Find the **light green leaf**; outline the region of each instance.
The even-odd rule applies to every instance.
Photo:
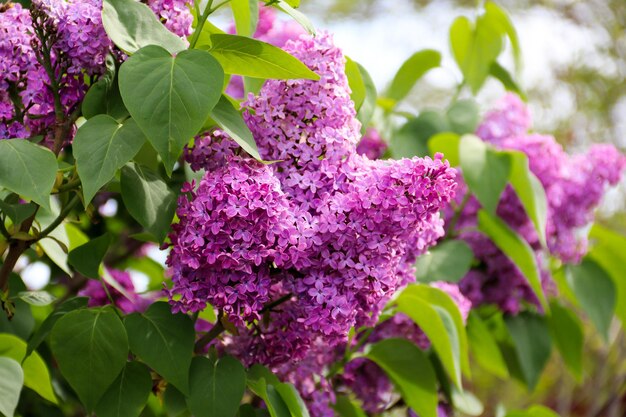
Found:
[[[304,64],[296,58],[279,48],[265,42],[243,36],[224,34],[211,34],[211,47],[209,51],[221,65],[227,74],[237,74],[250,77],[269,79],[305,79],[318,80],[319,76],[312,71]]]
[[[100,277],[100,265],[110,245],[112,240],[111,236],[108,233],[93,239],[71,251],[68,256],[68,262],[80,273],[88,278],[97,279]]]
[[[407,340],[401,339],[386,339],[368,347],[364,355],[381,367],[393,382],[407,405],[414,410],[422,417],[436,417],[438,400],[435,371],[425,354],[416,346]]]
[[[27,303],[31,305],[38,306],[45,306],[50,304],[56,300],[56,297],[45,291],[21,291],[14,297],[22,300]]]
[[[5,188],[35,202],[45,208],[50,209],[50,193],[54,184],[58,166],[55,155],[48,149],[24,139],[6,139],[0,141],[0,186]]]
[[[168,30],[157,18],[153,11],[146,5],[134,0],[103,0],[102,22],[107,34],[114,44],[126,53],[131,54],[148,45],[159,45],[174,55],[188,48],[183,40]]]
[[[0,357],[0,413],[4,414],[7,417],[13,417],[19,400],[24,378],[22,370],[18,362],[12,359],[4,357]]]
[[[120,68],[119,77],[120,92],[125,104],[133,118],[162,158],[166,171],[169,176],[184,147],[201,128],[220,97],[224,78],[223,71],[218,62],[207,51],[197,50],[188,50],[181,52],[174,57],[166,50],[158,46],[151,45],[143,48],[128,59]]]
[[[122,197],[125,205],[130,214],[149,232],[160,242],[164,240],[170,228],[170,225],[176,209],[176,195],[158,175],[148,168],[131,162],[122,168],[121,183]]]
[[[441,55],[438,51],[426,49],[415,53],[403,63],[396,73],[386,94],[387,97],[393,100],[397,103],[405,98],[419,79],[430,70],[439,66],[441,62]]]
[[[42,358],[37,352],[25,358],[27,346],[26,342],[15,336],[8,334],[0,334],[0,357],[7,357],[13,359],[21,364],[24,376],[24,385],[36,392],[43,398],[57,405],[58,403],[52,387],[50,374],[46,365]]]
[[[551,354],[551,339],[548,327],[544,319],[540,316],[526,312],[522,312],[516,316],[506,316],[505,322],[510,335],[514,343],[516,355],[523,376],[528,388],[532,391],[536,385],[541,374]]]
[[[546,407],[539,405],[532,405],[528,410],[524,411],[511,411],[506,414],[505,417],[559,417],[559,415],[552,410]]]
[[[555,343],[567,368],[570,370],[579,383],[582,379],[582,368],[583,364],[582,360],[584,337],[582,323],[575,313],[559,304],[558,302],[553,300],[550,304],[551,306],[551,313],[547,318],[547,322],[552,334]]]
[[[85,204],[89,203],[98,190],[112,179],[117,171],[136,155],[145,142],[145,136],[133,119],[128,119],[122,124],[118,123],[115,119],[107,115],[97,115],[89,120],[79,128],[73,143],[74,156],[76,160],[77,170],[82,182]]]
[[[469,345],[472,351],[473,356],[480,365],[488,371],[500,378],[504,379],[508,378],[509,374],[506,364],[496,341],[486,325],[475,311],[471,311],[467,323],[467,333],[469,341]]]
[[[51,349],[62,374],[76,392],[88,411],[91,412],[126,364],[128,352],[128,339],[122,322],[110,307],[99,309],[83,309],[70,312],[59,319],[54,326],[51,333]]]
[[[292,7],[293,0],[288,1],[280,0],[270,2],[273,6],[281,10],[293,18],[297,22],[311,35],[315,35],[315,28],[307,17],[307,16]]]
[[[466,391],[461,391],[457,388],[453,386],[451,389],[451,399],[455,409],[461,412],[465,415],[472,416],[478,416],[482,415],[484,411],[484,407],[480,400],[470,392]]]
[[[246,382],[246,375],[244,367],[234,358],[227,356],[214,361],[205,357],[195,357],[192,362],[190,376],[190,394],[187,400],[190,410],[195,417],[217,417],[222,416],[227,417],[235,415],[245,392]]]
[[[342,417],[367,417],[365,413],[361,408],[361,407],[344,395],[338,395],[335,403],[333,407],[338,414]]]
[[[231,0],[230,4],[233,12],[237,34],[243,36],[251,37],[255,32],[259,16],[259,6],[257,0]]]
[[[214,121],[252,157],[258,160],[262,160],[259,153],[255,140],[250,130],[244,121],[240,113],[236,110],[228,99],[223,94],[219,101],[211,112],[211,116]]]
[[[144,314],[134,313],[125,318],[124,324],[128,333],[130,348],[139,358],[184,393],[189,393],[189,371],[191,363],[194,345],[195,335],[193,323],[189,317],[184,314],[172,314],[170,305],[162,301],[151,305]]]
[[[608,336],[609,328],[615,309],[617,298],[617,294],[616,287],[613,281],[606,271],[597,263],[589,258],[584,258],[581,264],[577,265],[568,265],[566,271],[567,283],[574,293],[578,301],[605,340],[608,341]]]
[[[348,57],[346,57],[346,61],[345,70],[346,75],[351,92],[351,98],[354,104],[356,112],[358,112],[362,105],[366,97],[366,89],[363,78],[360,71],[357,63]]]
[[[463,240],[447,240],[428,250],[426,254],[422,255],[417,259],[416,266],[416,279],[421,282],[445,281],[450,282],[458,282],[469,270],[474,257],[471,249]]]
[[[460,162],[459,151],[460,137],[458,134],[450,132],[444,132],[440,133],[437,133],[428,140],[428,145],[429,153],[433,158],[435,153],[439,152],[443,153],[445,159],[447,159],[452,167],[459,166]]]
[[[530,286],[546,311],[548,311],[549,307],[543,292],[540,275],[539,274],[537,262],[533,251],[526,241],[521,237],[502,220],[496,216],[491,215],[486,211],[482,209],[478,212],[478,226],[479,230],[488,236],[492,241],[519,269],[527,280]]]
[[[414,156],[424,156],[429,154],[428,143],[429,139],[435,135],[442,132],[450,131],[449,124],[447,118],[438,111],[430,110],[424,110],[417,117],[410,120],[400,128],[392,138],[390,145],[390,149],[392,154],[395,159],[404,158],[410,158]]]
[[[488,212],[495,214],[500,197],[509,179],[512,168],[512,163],[510,153],[499,152],[474,135],[464,135],[461,139],[459,147],[460,163],[464,179],[468,186],[470,191],[474,194],[481,204]]]
[[[500,26],[499,31],[506,34],[510,41],[516,68],[517,68],[518,72],[521,68],[522,62],[521,46],[520,48],[517,32],[510,18],[507,14],[505,10],[498,6],[495,2],[487,1],[485,4],[486,15],[488,15],[490,21]]]
[[[367,127],[373,115],[376,108],[377,94],[376,87],[370,75],[364,67],[360,64],[356,63],[365,91],[365,97],[357,112],[356,118],[361,122],[362,127],[361,132],[363,133]]]
[[[504,87],[508,91],[515,93],[520,96],[524,100],[526,100],[526,96],[522,89],[507,70],[506,68],[505,68],[496,61],[494,61],[489,70],[489,74],[496,78]]]
[[[447,110],[446,114],[451,130],[456,133],[461,135],[466,134],[473,134],[476,130],[481,118],[479,106],[474,99],[463,99],[454,102]]]
[[[10,218],[13,224],[20,224],[24,220],[31,216],[35,213],[36,207],[33,203],[29,203],[23,204],[18,202],[14,204],[6,201],[0,200],[0,211]],[[11,194],[17,198],[19,198],[15,194]]]
[[[138,417],[145,406],[152,389],[152,380],[149,369],[144,365],[138,362],[128,362],[119,375],[104,395],[96,407],[96,413],[98,417]]]

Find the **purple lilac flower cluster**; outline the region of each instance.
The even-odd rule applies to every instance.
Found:
[[[107,290],[114,304],[124,313],[129,314],[135,312],[143,312],[150,304],[153,300],[149,297],[144,297],[138,294],[132,281],[130,275],[126,272],[114,269],[108,269],[109,274],[119,285],[125,291],[126,295],[123,294],[108,283],[105,283],[106,287],[106,292],[101,281],[89,280],[86,286],[77,294],[80,296],[89,297],[88,306],[92,307],[109,305],[111,302],[107,294]]]
[[[510,94],[503,98],[493,111],[489,112],[477,130],[477,135],[498,148],[521,151],[528,156],[530,169],[537,177],[545,189],[548,205],[548,214],[546,235],[549,253],[567,263],[578,263],[587,250],[587,239],[584,228],[593,221],[594,210],[600,202],[608,186],[617,184],[626,165],[626,158],[612,145],[593,145],[587,153],[569,156],[552,136],[530,133],[531,123],[530,113],[524,104],[517,96]],[[537,302],[524,277],[514,264],[484,236],[476,232],[463,232],[460,237],[469,243],[482,266],[469,272],[460,284],[461,288],[474,304],[491,303],[499,305],[504,312],[518,313],[522,301]],[[543,250],[536,232],[513,189],[507,186],[500,200],[496,213],[526,240],[535,251],[544,287],[550,287],[551,281]],[[476,214],[481,205],[472,196],[465,207],[456,225],[456,230],[462,230],[476,225]],[[460,179],[456,200],[460,204],[466,193],[466,187]],[[452,208],[446,208],[447,218],[453,215]]]
[[[376,129],[372,127],[368,127],[365,133],[359,142],[357,146],[356,150],[358,154],[366,156],[372,160],[381,158],[387,149],[388,145],[386,141],[382,139],[379,133]]]
[[[102,0],[34,0],[30,11],[19,4],[8,3],[0,8],[0,138],[25,138],[43,134],[45,144],[50,145],[53,134],[52,130],[56,123],[53,89],[57,89],[63,113],[66,118],[76,112],[89,86],[88,78],[94,79],[105,72],[107,56],[115,49],[104,29],[101,18]],[[154,1],[150,5],[168,28],[180,36],[189,35],[192,17],[186,1]]]
[[[288,41],[297,39],[306,32],[298,23],[293,20],[282,20],[278,18],[276,9],[259,3],[259,13],[257,27],[253,37],[259,40],[273,45],[282,49]],[[240,99],[244,98],[244,91],[243,78],[240,76],[232,76],[229,85],[227,86],[226,93],[235,98]],[[236,29],[234,23],[229,27],[228,32],[232,34],[236,34]]]
[[[230,336],[225,342],[227,349],[247,363],[261,362],[275,367],[304,358],[314,343],[332,346],[344,342],[351,327],[374,324],[381,308],[396,290],[414,279],[413,263],[416,257],[444,233],[439,211],[453,196],[455,171],[438,155],[434,158],[417,158],[394,161],[373,161],[356,153],[360,130],[344,71],[345,59],[328,34],[321,33],[315,38],[302,37],[285,45],[286,49],[320,75],[320,80],[268,80],[257,97],[250,95],[245,103],[244,117],[253,134],[263,159],[280,161],[266,167],[242,156],[224,132],[215,131],[198,139],[187,156],[193,168],[207,170],[199,185],[187,184],[177,210],[180,221],[171,234],[172,250],[168,262],[175,282],[169,294],[176,311],[197,311],[208,303],[219,308],[228,319],[239,327],[239,336]],[[289,300],[273,308],[267,306],[281,297]]]

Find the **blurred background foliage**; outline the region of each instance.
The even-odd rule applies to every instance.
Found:
[[[571,153],[585,149],[593,142],[610,142],[626,153],[626,0],[557,0],[553,1],[499,0],[499,4],[508,11],[517,29],[522,50],[523,68],[517,76],[527,96],[537,132],[552,133]],[[453,19],[459,15],[476,16],[482,2],[459,0],[396,0],[317,0],[302,2],[301,8],[317,26],[333,32],[338,43],[350,57],[362,63],[369,71],[380,92],[387,87],[396,69],[414,51],[425,48],[437,49],[443,53],[442,68],[434,70],[421,79],[403,105],[412,112],[424,110],[423,103],[429,103],[429,107],[446,108],[461,78],[449,51],[448,29]],[[584,351],[584,380],[578,384],[555,352],[536,389],[530,396],[521,384],[512,380],[501,380],[474,367],[471,390],[485,403],[485,416],[498,416],[500,403],[511,408],[525,408],[534,403],[542,403],[557,411],[561,416],[600,417],[622,417],[626,406],[626,337],[617,322],[613,323],[608,344],[604,343],[588,320],[585,325],[586,341]],[[622,183],[618,188],[610,192],[598,214],[598,221],[621,233],[626,233],[626,184]],[[484,111],[505,91],[496,80],[489,80],[476,98]],[[509,52],[504,65],[513,73],[513,60]]]

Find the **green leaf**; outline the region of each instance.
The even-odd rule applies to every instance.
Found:
[[[36,392],[43,398],[57,405],[58,403],[52,387],[50,374],[45,363],[39,354],[35,352],[34,354],[25,358],[26,350],[27,346],[26,342],[15,336],[7,334],[0,334],[0,356],[11,358],[21,364],[24,376],[24,385]]]
[[[589,257],[598,263],[612,278],[617,290],[617,299],[615,309],[615,313],[622,322],[623,326],[626,326],[626,278],[623,273],[626,269],[626,253],[623,251],[626,246],[626,236],[614,232],[602,226],[596,224],[592,228],[590,234],[593,244]]]
[[[492,1],[487,1],[485,4],[485,8],[486,14],[492,23],[499,26],[499,31],[506,34],[509,39],[510,40],[516,67],[519,71],[521,68],[521,60],[522,58],[520,45],[516,30],[511,20],[505,11]]]
[[[122,124],[118,123],[115,119],[107,115],[97,115],[89,120],[79,128],[73,143],[73,150],[78,172],[82,183],[85,204],[89,203],[100,188],[110,181],[118,170],[134,157],[144,144],[146,138],[133,119],[128,119]]]
[[[108,233],[93,239],[71,251],[68,256],[68,262],[80,273],[88,278],[97,279],[100,277],[100,265],[110,245],[112,240],[111,236]]]
[[[125,107],[120,94],[117,73],[115,58],[110,53],[106,59],[106,64],[107,70],[104,75],[100,76],[97,82],[91,85],[84,98],[81,105],[82,116],[89,119],[99,114],[106,114],[121,122],[128,117],[129,113]]]
[[[534,389],[541,373],[549,358],[551,353],[551,339],[548,327],[544,319],[540,316],[526,312],[522,312],[516,316],[509,316],[505,318],[505,322],[510,335],[514,343],[516,355],[525,381],[530,390]]]
[[[31,305],[38,306],[45,306],[50,304],[56,300],[56,297],[45,291],[20,291],[15,297]]]
[[[268,79],[305,79],[318,80],[319,76],[312,71],[304,64],[296,58],[279,48],[265,42],[243,36],[224,34],[211,34],[211,47],[209,51],[221,65],[227,74],[237,74],[250,77]]]
[[[608,341],[608,336],[609,328],[615,309],[617,297],[616,287],[608,273],[597,263],[589,258],[584,258],[581,264],[577,265],[568,265],[566,271],[567,282],[574,293],[578,301],[605,340]]]
[[[505,68],[496,61],[494,61],[489,70],[489,74],[498,80],[504,87],[508,91],[515,93],[521,97],[522,99],[526,100],[526,96],[522,89],[513,78],[506,68]]]
[[[410,120],[399,129],[392,139],[390,145],[390,149],[392,154],[395,159],[404,158],[402,157],[410,158],[414,156],[424,156],[429,153],[428,146],[428,140],[436,134],[450,130],[447,118],[443,116],[440,112],[432,110],[424,110],[417,117]]]
[[[370,75],[364,67],[360,64],[356,63],[365,91],[365,97],[357,112],[356,118],[361,122],[362,128],[362,132],[364,132],[368,125],[374,113],[376,107],[377,95],[376,87]]]
[[[479,230],[488,236],[492,241],[519,269],[527,280],[530,286],[546,311],[548,312],[549,308],[544,295],[536,259],[533,251],[526,241],[521,237],[502,220],[496,216],[493,216],[483,209],[478,212],[478,226]]]
[[[47,338],[56,322],[67,313],[87,306],[88,302],[88,297],[74,297],[62,303],[49,315],[46,318],[29,340],[25,356],[28,357],[32,352],[36,350],[41,343]]]
[[[450,29],[450,38],[452,53],[464,77],[464,82],[470,86],[474,95],[480,90],[488,76],[491,65],[495,62],[503,48],[503,31],[499,22],[491,15],[485,14],[478,17],[475,26],[464,16],[456,19]]]
[[[475,396],[471,393],[467,391],[459,391],[456,387],[452,386],[451,399],[455,409],[461,412],[465,415],[472,416],[478,416],[482,415],[484,411],[484,407],[480,400]]]
[[[361,407],[344,395],[338,395],[335,403],[333,406],[334,410],[342,417],[368,417],[365,413],[361,408]]]
[[[510,176],[510,182],[522,204],[528,216],[531,220],[537,232],[540,241],[545,248],[546,245],[546,230],[548,206],[545,191],[540,181],[532,172],[529,167],[528,157],[524,153],[516,151],[510,151],[512,166]]]
[[[195,336],[193,323],[189,317],[183,314],[172,314],[169,304],[162,302],[158,302],[151,305],[144,314],[135,313],[126,317],[124,323],[128,334],[131,351],[152,368],[186,395],[189,391],[189,371],[193,352]]]
[[[0,357],[0,413],[1,413],[8,417],[13,417],[19,400],[21,389],[23,384],[24,376],[19,363],[12,359],[4,357]]]
[[[476,360],[482,367],[496,376],[503,379],[508,378],[509,374],[506,364],[496,341],[486,325],[475,311],[471,311],[467,323],[467,333],[469,341],[469,345]]]
[[[346,58],[345,72],[351,92],[351,98],[354,104],[356,112],[358,112],[362,105],[366,97],[366,89],[363,78],[360,71],[357,63],[348,57]]]
[[[276,0],[278,1],[271,1],[271,5],[281,10],[290,16],[298,23],[311,35],[315,35],[315,29],[310,21],[307,16],[292,7],[289,3],[293,3],[293,1]]]
[[[387,97],[398,103],[405,98],[419,79],[430,70],[439,66],[441,62],[441,55],[438,51],[426,49],[415,53],[403,63],[396,73],[386,94]]]
[[[131,54],[148,45],[158,45],[175,54],[187,49],[186,43],[163,26],[154,13],[147,5],[133,0],[103,0],[102,22],[107,34],[114,44],[126,53]]]
[[[149,369],[143,364],[136,362],[128,362],[119,375],[104,395],[96,407],[96,413],[98,417],[138,417],[145,406],[152,389],[152,380]]]
[[[245,370],[241,363],[232,357],[227,356],[214,361],[205,357],[195,357],[192,362],[190,377],[190,394],[187,401],[191,412],[196,417],[234,417],[237,412],[245,391],[246,383],[246,375]]]
[[[276,389],[275,386],[280,384],[278,378],[262,365],[255,364],[248,370],[247,379],[247,384],[251,391],[263,399],[267,407],[271,417],[292,417],[288,407],[286,403]]]
[[[373,361],[382,368],[393,382],[407,405],[414,410],[422,417],[436,417],[438,400],[435,371],[425,354],[416,346],[404,339],[385,339],[369,347],[364,356]]]
[[[287,406],[292,417],[310,417],[308,410],[305,404],[300,395],[293,385],[289,383],[279,383],[274,386]]]
[[[474,135],[463,135],[459,144],[460,165],[463,173],[463,177],[468,186],[470,191],[474,194],[481,204],[487,211],[493,214],[495,213],[501,195],[509,179],[512,168],[511,154],[503,152],[499,152]]]
[[[256,143],[250,130],[244,121],[240,113],[236,110],[228,99],[223,94],[211,113],[211,116],[216,123],[252,157],[258,160],[262,160],[260,156]]]
[[[534,405],[525,411],[518,411],[516,410],[508,412],[504,417],[559,417],[559,415],[550,409],[546,407],[539,405]]]
[[[92,411],[98,402],[125,366],[128,353],[128,339],[123,324],[116,314],[109,307],[100,309],[85,309],[69,312],[57,321],[51,332],[51,348],[62,374],[76,392],[88,411]]]
[[[50,193],[54,184],[58,166],[55,155],[48,149],[23,139],[6,139],[0,141],[0,186],[5,188],[39,204],[45,208],[50,208]]]
[[[148,168],[131,162],[122,168],[121,181],[122,198],[128,211],[138,222],[160,242],[164,240],[170,228],[170,225],[176,209],[176,195],[158,175]]]
[[[163,395],[163,408],[165,409],[167,417],[178,417],[182,416],[187,417],[191,414],[187,411],[187,407],[185,395],[180,392],[174,385],[168,384],[164,394]]]
[[[474,99],[462,99],[454,102],[448,109],[446,113],[447,118],[452,131],[460,135],[467,134],[473,134],[476,130],[477,126],[480,121],[480,110],[478,105]]]
[[[582,382],[582,368],[583,364],[582,360],[584,337],[582,323],[575,313],[568,309],[562,306],[556,301],[551,301],[551,313],[547,318],[547,322],[556,345],[566,366],[572,373],[578,382]]]
[[[243,36],[251,37],[255,32],[259,16],[259,8],[257,0],[231,0],[230,4],[233,12],[237,34]]]
[[[128,59],[120,68],[119,79],[120,90],[123,100],[131,115],[163,160],[167,172],[169,176],[183,148],[193,136],[197,134],[220,97],[224,78],[223,71],[218,62],[207,51],[195,50],[188,50],[181,52],[174,57],[166,50],[158,46],[151,45],[143,48]]]
[[[12,204],[2,200],[0,200],[0,211],[10,218],[13,224],[20,224],[21,222],[34,214],[36,210],[36,206],[34,204],[30,203],[21,204],[21,203]]]
[[[474,257],[471,249],[463,240],[447,240],[428,250],[426,254],[422,255],[417,259],[416,266],[416,279],[421,282],[445,281],[450,282],[458,282],[469,270]]]
[[[30,306],[26,303],[19,299],[15,301],[15,314],[11,320],[8,319],[7,315],[0,311],[0,333],[7,333],[14,334],[23,339],[25,339],[29,337],[35,325],[35,321]],[[9,296],[11,297],[22,291],[26,290],[25,284],[17,274],[11,273],[9,277]]]
[[[443,153],[445,159],[447,159],[452,167],[459,166],[460,162],[459,151],[460,137],[458,134],[450,132],[444,132],[440,133],[437,133],[428,140],[428,145],[429,153],[433,158],[435,153],[439,152]]]

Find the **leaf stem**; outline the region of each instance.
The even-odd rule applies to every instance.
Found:
[[[208,16],[212,13],[212,6],[213,0],[208,0],[207,4],[202,15],[199,19],[198,24],[194,32],[192,39],[191,38],[189,49],[193,49],[195,46],[198,40]]]
[[[75,194],[72,198],[62,210],[55,220],[42,231],[36,240],[40,240],[44,238],[58,227],[76,205],[80,200],[78,194]]]

